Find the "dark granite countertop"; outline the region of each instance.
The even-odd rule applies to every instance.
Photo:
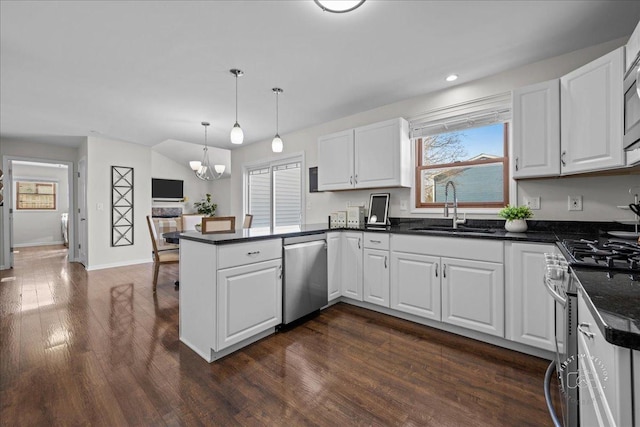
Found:
[[[612,222],[536,221],[528,220],[529,228],[526,233],[510,233],[503,228],[504,220],[468,220],[466,224],[455,231],[435,230],[417,230],[417,228],[451,226],[451,220],[441,219],[392,219],[390,226],[381,229],[363,228],[345,228],[331,229],[325,224],[311,224],[300,226],[274,228],[259,228],[241,229],[234,233],[204,234],[195,231],[168,233],[163,236],[218,245],[297,236],[334,231],[361,231],[426,236],[443,236],[455,238],[489,239],[538,243],[557,243],[567,238],[596,240],[608,230],[631,230],[631,227]],[[627,273],[609,273],[605,271],[572,266],[575,273],[588,297],[588,305],[607,341],[618,346],[640,350],[640,277],[632,276]]]
[[[623,272],[609,272],[586,268],[573,267],[574,272],[579,281],[579,285],[586,293],[586,303],[603,335],[608,342],[619,346],[636,350],[640,350],[640,274],[634,275]]]

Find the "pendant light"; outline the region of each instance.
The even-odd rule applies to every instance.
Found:
[[[235,95],[236,107],[236,118],[235,123],[230,133],[230,137],[231,143],[236,144],[242,144],[244,137],[243,131],[238,122],[238,85],[237,78],[243,76],[244,72],[238,69],[231,69],[230,72],[235,76],[236,84],[236,91]]]
[[[225,170],[225,164],[216,164],[213,169],[210,167],[207,142],[207,127],[211,124],[208,122],[203,122],[201,123],[205,130],[205,144],[203,150],[203,157],[202,161],[190,161],[189,163],[197,178],[206,181],[212,181],[221,177]]]
[[[278,128],[279,123],[278,120],[278,97],[280,93],[283,93],[283,89],[279,88],[273,88],[272,90],[276,96],[276,132],[275,136],[272,141],[272,151],[275,153],[279,153],[283,151],[283,142],[279,135]]]

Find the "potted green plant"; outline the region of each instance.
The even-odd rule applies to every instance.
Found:
[[[533,216],[531,209],[527,206],[512,206],[508,205],[498,212],[498,215],[506,220],[505,225],[505,230],[512,232],[523,232],[527,230],[527,224],[526,219]]]
[[[211,194],[207,193],[205,198],[204,198],[199,202],[194,203],[194,206],[199,214],[203,214],[205,216],[210,217],[215,216],[215,212],[218,204],[213,203],[211,199]]]

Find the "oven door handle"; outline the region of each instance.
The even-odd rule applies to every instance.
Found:
[[[550,280],[545,276],[543,280],[548,291],[554,299],[564,307],[566,307],[566,298],[562,297],[552,286]]]
[[[546,404],[554,425],[554,427],[562,427],[562,424],[557,414],[553,405],[553,401],[551,393],[551,382],[553,377],[553,373],[556,367],[556,361],[552,360],[545,373],[544,382],[544,392]]]

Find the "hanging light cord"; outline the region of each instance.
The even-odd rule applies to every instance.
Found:
[[[279,109],[278,107],[279,91],[276,91],[276,135],[279,135]]]
[[[235,73],[236,84],[235,91],[235,104],[236,125],[238,122],[238,79],[238,75],[239,74]]]

